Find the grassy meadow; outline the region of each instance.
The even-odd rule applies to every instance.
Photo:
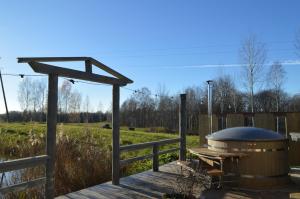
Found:
[[[101,128],[102,124],[98,123],[87,124],[89,123],[79,124],[57,124],[57,149],[55,183],[56,195],[59,195],[111,180],[111,156],[112,130]],[[36,123],[0,123],[0,159],[5,160],[19,158],[37,155],[45,154],[45,142],[46,124]],[[140,143],[178,137],[178,134],[156,133],[164,130],[163,128],[135,129],[135,131],[129,131],[127,127],[121,127],[121,134],[120,144],[124,145]],[[121,168],[122,176],[130,175],[151,168],[151,160],[145,160],[136,162]],[[44,168],[38,167],[24,170],[18,180],[14,179],[15,181],[22,181],[28,179],[32,179],[44,175]],[[121,154],[121,159],[125,159],[151,153],[152,148],[142,150],[129,152]],[[161,164],[174,160],[178,157],[178,153],[160,155]],[[187,147],[197,146],[199,142],[199,136],[187,136]],[[161,146],[161,150],[172,148],[178,146],[177,144]],[[35,191],[24,193],[28,198],[28,194],[33,197],[39,194]]]

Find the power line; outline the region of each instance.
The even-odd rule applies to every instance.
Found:
[[[24,78],[26,76],[46,76],[48,75],[36,74],[17,74],[7,73],[3,73],[2,76],[18,76],[22,78]]]

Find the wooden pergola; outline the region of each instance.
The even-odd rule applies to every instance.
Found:
[[[99,83],[108,84],[113,86],[112,93],[112,144],[112,180],[113,184],[119,184],[120,153],[120,144],[119,146],[120,136],[119,111],[120,95],[120,87],[134,82],[133,81],[95,59],[88,57],[23,57],[18,59],[18,63],[28,63],[35,72],[49,75],[48,76],[48,96],[47,119],[46,153],[46,156],[40,157],[35,157],[31,160],[26,160],[29,162],[19,162],[25,165],[29,163],[36,165],[32,162],[45,163],[46,167],[45,192],[46,198],[54,198],[54,171],[55,161],[56,139],[57,111],[58,87],[58,77],[64,77],[77,79]],[[85,71],[81,71],[43,63],[46,62],[75,62],[85,62]],[[111,77],[92,73],[92,66],[96,66],[114,77]]]
[[[0,163],[0,173],[42,165],[46,166],[46,176],[12,185],[5,187],[0,187],[0,194],[19,191],[45,184],[45,198],[50,199],[54,198],[54,176],[55,162],[56,140],[57,111],[58,89],[58,77],[62,77],[112,85],[112,142],[112,185],[120,185],[120,167],[136,161],[152,158],[152,170],[156,172],[159,171],[159,155],[175,152],[179,150],[179,160],[186,161],[186,131],[187,127],[186,110],[186,94],[180,94],[179,121],[179,137],[150,142],[128,145],[120,146],[120,122],[119,118],[120,96],[120,87],[134,82],[133,81],[98,61],[90,57],[27,57],[25,58],[18,58],[18,63],[28,63],[35,72],[48,75],[48,95],[47,118],[46,155],[42,155],[6,161]],[[82,71],[46,64],[48,62],[75,62],[85,62],[85,71]],[[142,150],[146,148],[152,148],[152,154],[130,158],[124,160],[120,160],[120,153],[130,151]],[[112,76],[106,76],[92,73],[92,66],[96,66]],[[165,145],[179,143],[179,147],[166,150],[160,150],[160,146]]]

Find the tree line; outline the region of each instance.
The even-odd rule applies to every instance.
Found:
[[[77,90],[72,88],[72,84],[69,80],[64,80],[62,84],[58,90],[58,122],[70,122],[74,123],[81,122],[94,122],[107,121],[111,116],[111,112],[103,112],[100,107],[97,108],[101,110],[92,111],[93,107],[91,107],[90,101],[87,95],[83,101],[82,98],[82,94]],[[42,79],[33,79],[29,77],[24,77],[20,83],[18,89],[18,100],[22,111],[9,111],[9,118],[11,122],[24,122],[33,121],[44,122],[46,121],[47,99],[47,86],[46,82]],[[0,119],[5,120],[6,119],[6,115],[2,114]]]
[[[285,82],[287,78],[286,73],[280,61],[276,59],[271,66],[266,64],[267,56],[267,51],[266,44],[258,39],[256,35],[250,35],[242,42],[239,53],[242,70],[242,74],[240,75],[241,83],[238,89],[232,76],[228,75],[221,75],[217,78],[213,80],[213,113],[220,115],[230,113],[253,112],[300,112],[300,94],[291,95],[285,92],[283,88]],[[122,104],[121,111],[121,121],[123,125],[142,127],[159,126],[167,127],[171,131],[178,128],[178,119],[179,93],[173,96],[169,96],[165,89],[159,90],[157,95],[152,95],[149,89],[145,87],[136,92]],[[188,129],[190,132],[197,131],[199,126],[199,115],[207,113],[207,86],[204,81],[203,85],[185,88],[182,92],[187,94],[187,103]],[[296,34],[295,45],[295,51],[300,57],[300,31]],[[255,121],[252,116],[252,123]]]

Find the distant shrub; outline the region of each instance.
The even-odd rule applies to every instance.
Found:
[[[112,129],[112,126],[111,128],[110,124],[107,123],[107,124],[102,125],[102,128],[108,129]]]

